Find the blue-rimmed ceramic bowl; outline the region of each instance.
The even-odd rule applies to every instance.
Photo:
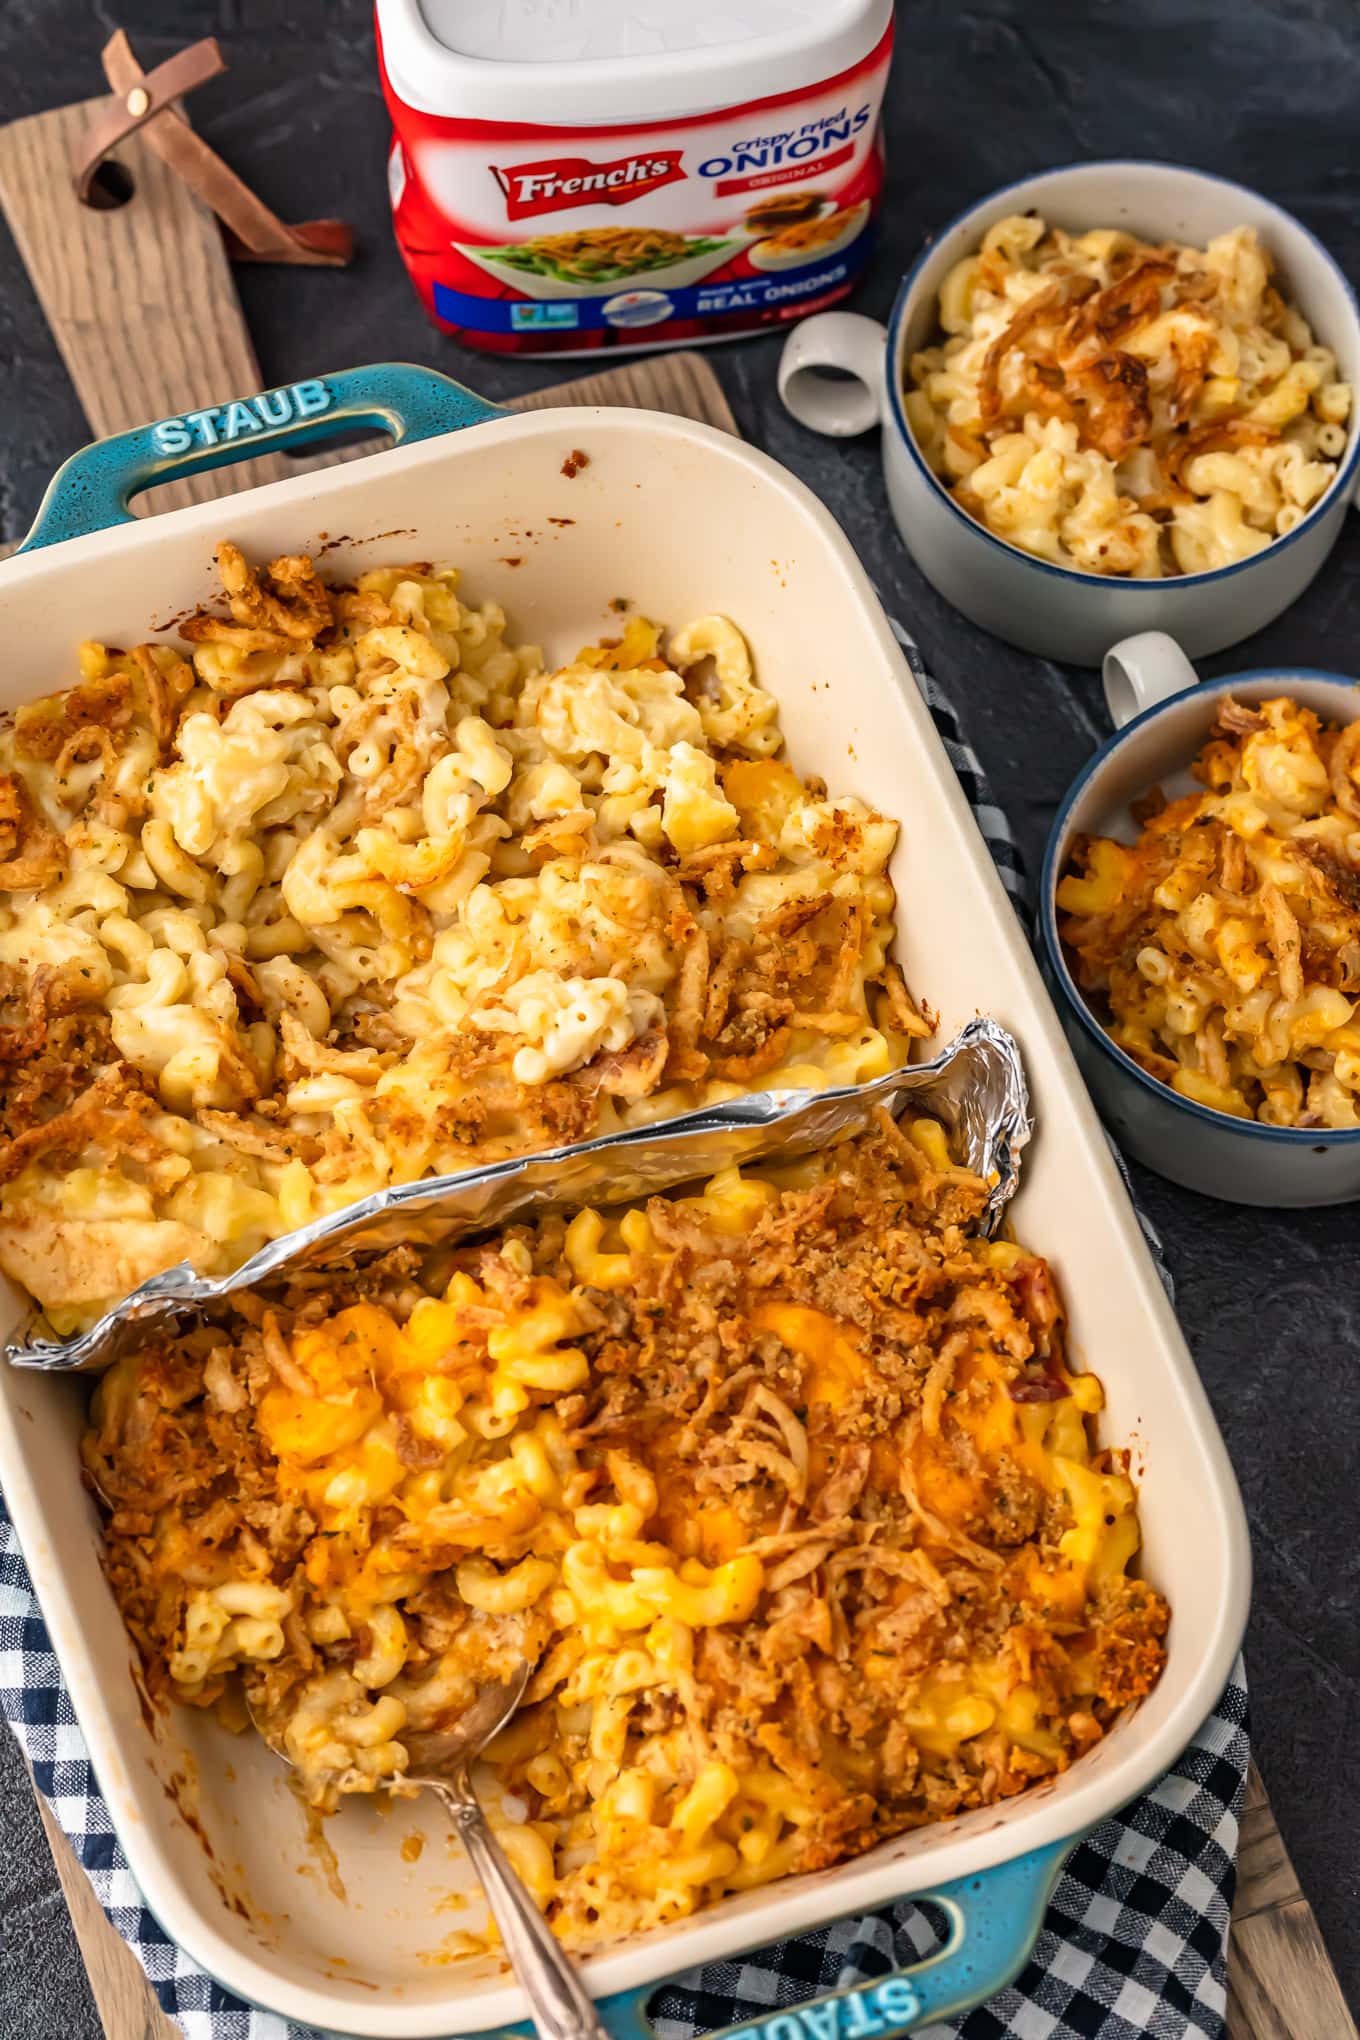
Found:
[[[1064,230],[1121,227],[1148,238],[1203,246],[1213,236],[1241,225],[1254,226],[1276,262],[1282,290],[1308,320],[1318,341],[1335,351],[1343,377],[1360,384],[1360,308],[1345,276],[1320,242],[1288,212],[1249,188],[1190,168],[1136,160],[1065,166],[1007,185],[970,208],[929,242],[901,286],[889,327],[850,312],[818,315],[797,326],[785,346],[778,377],[785,406],[805,425],[834,436],[852,436],[881,421],[885,483],[900,534],[922,572],[951,604],[975,622],[1027,650],[1082,665],[1099,665],[1106,646],[1128,634],[1153,630],[1170,632],[1193,657],[1222,649],[1263,627],[1299,596],[1320,569],[1339,534],[1360,468],[1360,429],[1354,416],[1335,482],[1293,531],[1247,561],[1201,574],[1145,582],[1098,576],[1045,563],[994,535],[961,508],[929,468],[910,431],[902,401],[904,372],[910,355],[935,339],[940,286],[955,262],[975,251],[988,228],[1003,217],[1032,210]]]
[[[1160,633],[1148,633],[1114,646],[1104,661],[1106,697],[1117,729],[1069,788],[1052,826],[1041,877],[1040,921],[1047,975],[1073,1051],[1102,1116],[1120,1146],[1158,1173],[1202,1194],[1236,1203],[1272,1207],[1317,1207],[1360,1198],[1360,1129],[1284,1128],[1234,1118],[1188,1100],[1150,1075],[1112,1041],[1074,981],[1059,936],[1055,893],[1077,835],[1102,833],[1131,843],[1139,833],[1128,807],[1155,784],[1173,798],[1193,787],[1187,767],[1209,736],[1224,697],[1250,703],[1286,693],[1330,722],[1353,722],[1360,714],[1360,683],[1311,668],[1254,669],[1202,684],[1177,644]]]

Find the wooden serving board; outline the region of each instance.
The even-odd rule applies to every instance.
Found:
[[[0,201],[95,438],[265,387],[216,219],[141,136],[133,135],[119,149],[118,162],[132,184],[132,197],[115,209],[94,209],[78,202],[69,167],[96,100],[30,116],[0,128]],[[559,401],[667,409],[737,431],[715,375],[693,354],[678,354],[616,368],[572,383],[570,396],[552,389],[518,400],[517,408],[542,408]],[[225,497],[261,482],[359,457],[383,440],[292,459],[276,453],[154,488],[133,506],[142,514]]]
[[[0,199],[94,434],[102,436],[264,386],[215,220],[152,150],[135,136],[118,153],[133,185],[133,197],[117,210],[93,212],[76,201],[68,167],[90,107],[74,106],[30,117],[0,130]],[[1229,2040],[1359,2040],[1310,1907],[1300,1890],[1261,1781],[1252,1767],[1243,1826],[1229,1975]],[[179,2029],[163,2014],[134,1956],[106,1919],[55,1818],[40,1799],[40,1808],[107,2040],[180,2040]],[[736,422],[710,362],[691,352],[642,358],[518,400],[514,409],[566,404],[640,407],[672,412],[736,433]],[[277,454],[160,487],[140,501],[148,512],[224,497],[282,474],[357,456],[364,448],[289,462]]]

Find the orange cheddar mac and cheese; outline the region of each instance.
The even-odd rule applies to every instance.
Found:
[[[1134,810],[1142,831],[1132,845],[1104,837],[1079,839],[1056,894],[1060,931],[1077,984],[1090,995],[1111,1039],[1151,1075],[1200,1106],[1282,1127],[1360,1127],[1360,722],[1333,728],[1286,696],[1251,705],[1228,699],[1192,770],[1204,789],[1168,803],[1157,790]]]
[[[510,1856],[560,1936],[576,1949],[681,1918],[722,1896],[857,1855],[885,1837],[1014,1795],[1065,1770],[1155,1683],[1165,1658],[1166,1603],[1129,1568],[1140,1538],[1126,1456],[1099,1441],[1100,1380],[1068,1365],[1053,1273],[1021,1245],[978,1236],[987,1186],[951,1161],[940,1126],[881,1115],[870,1131],[806,1162],[717,1175],[700,1192],[540,1219],[422,1264],[406,1249],[355,1277],[300,1276],[273,1306],[251,1296],[214,1324],[160,1336],[108,1372],[97,1389],[83,1460],[106,1519],[108,1573],[155,1693],[256,1723],[297,1765],[301,1791],[322,1810],[345,1794],[393,1787],[486,1680],[531,1659],[525,1703],[486,1754],[504,1790],[495,1819]]]

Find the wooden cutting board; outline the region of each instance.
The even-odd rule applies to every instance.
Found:
[[[263,385],[216,222],[144,142],[135,136],[119,153],[134,195],[116,211],[93,212],[75,200],[68,164],[90,109],[85,104],[29,117],[0,130],[0,199],[94,434],[100,437]],[[1308,1903],[1301,1892],[1258,1775],[1253,1767],[1244,1822],[1230,1967],[1229,2040],[1359,2040]],[[162,2013],[134,1957],[107,1921],[54,1818],[39,1804],[107,2040],[179,2040],[178,2028]],[[736,423],[711,365],[695,353],[642,358],[521,399],[515,409],[565,404],[645,407],[691,417],[736,434]],[[278,454],[156,489],[138,506],[150,512],[223,496],[286,472],[355,457],[363,448],[288,463]]]
[[[96,100],[37,114],[0,127],[0,202],[94,437],[102,437],[265,386],[215,218],[141,136],[132,135],[117,154],[132,195],[122,206],[100,210],[79,203],[70,176],[71,161]],[[572,383],[570,396],[551,389],[520,400],[517,408],[541,408],[559,401],[668,409],[737,430],[716,379],[698,356],[679,354],[619,367]],[[369,445],[291,459],[274,454],[154,488],[133,505],[142,514],[230,496],[245,487],[363,455]]]

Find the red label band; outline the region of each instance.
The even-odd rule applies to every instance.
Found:
[[[556,211],[575,209],[592,204],[625,205],[687,176],[680,164],[680,148],[637,154],[601,163],[578,157],[547,159],[507,168],[489,166],[506,198],[507,217],[512,221]]]
[[[786,165],[774,170],[766,171],[739,178],[719,181],[712,188],[717,196],[727,196],[819,177],[849,162],[854,154],[854,144],[849,144],[819,158]]]

